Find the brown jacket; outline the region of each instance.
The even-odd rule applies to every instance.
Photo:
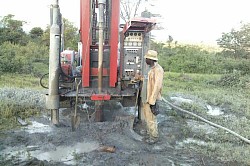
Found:
[[[161,97],[163,83],[164,71],[162,67],[157,63],[156,63],[154,67],[152,67],[148,73],[147,91],[147,103],[149,103],[151,105],[155,105],[156,100],[162,100],[162,95]]]

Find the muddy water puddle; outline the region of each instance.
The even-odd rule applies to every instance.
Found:
[[[216,128],[206,123],[201,122],[199,121],[191,120],[187,120],[187,126],[193,131],[191,132],[198,133],[202,131],[203,131],[207,134],[216,134],[217,130]]]
[[[174,101],[175,104],[177,105],[181,105],[183,103],[193,104],[195,103],[200,105],[204,107],[204,109],[208,110],[207,111],[207,114],[214,116],[224,115],[223,114],[225,113],[220,109],[222,108],[212,106],[208,104],[206,104],[200,103],[191,99],[184,98],[184,97],[179,96],[177,97],[170,97],[171,100]]]
[[[178,142],[177,145],[181,147],[184,147],[186,143],[187,144],[195,144],[201,146],[206,146],[209,144],[204,141],[192,138],[188,138],[182,141],[183,142]]]
[[[25,126],[23,130],[31,134],[36,133],[43,133],[52,132],[52,127],[48,125],[43,124],[35,121],[33,121],[30,123],[32,124],[26,127]]]
[[[70,146],[59,146],[55,149],[50,151],[44,151],[39,149],[43,147],[40,147],[36,146],[20,147],[16,147],[10,148],[10,147],[4,150],[0,153],[0,155],[5,157],[5,159],[14,159],[24,161],[28,160],[32,158],[37,158],[38,160],[45,161],[43,160],[57,162],[62,162],[65,164],[71,165],[76,163],[80,155],[84,153],[88,153],[98,149],[100,147],[98,142],[91,141],[93,142],[83,142]]]
[[[44,152],[38,151],[40,150],[31,152],[31,155],[39,159],[40,160],[54,161],[59,162],[63,162],[66,164],[73,164],[76,162],[77,158],[77,156],[83,153],[87,153],[95,150],[98,149],[99,145],[97,142],[81,142],[83,143],[78,143],[73,146],[60,146],[56,148],[56,150]]]
[[[135,107],[125,107],[122,109],[130,115],[132,115],[136,117],[137,116],[138,116],[137,108]]]
[[[26,145],[21,144],[18,146],[11,147],[7,147],[6,149],[1,150],[0,155],[0,157],[6,160],[12,160],[18,163],[18,162],[23,161],[28,161],[33,158],[37,158],[38,160],[43,161],[60,162],[69,165],[76,164],[77,160],[81,154],[90,152],[98,149],[99,147],[99,143],[95,141],[85,141],[83,142],[73,143],[69,145],[61,144],[60,146],[54,145],[52,142],[49,146],[48,144],[42,144],[42,146],[39,142],[38,144],[34,143],[29,143],[29,146],[24,146]],[[37,137],[37,139],[40,139],[39,135],[44,134],[53,133],[55,129],[51,126],[46,124],[40,123],[36,121],[31,121],[31,124],[22,128],[21,130],[26,132],[32,137]]]
[[[192,103],[194,102],[190,99],[188,99],[181,97],[170,97],[170,99],[178,103],[184,103],[182,102],[187,103]]]
[[[208,112],[206,112],[210,115],[215,116],[223,115],[225,113],[222,111],[221,110],[219,107],[213,107],[209,105],[207,105]]]

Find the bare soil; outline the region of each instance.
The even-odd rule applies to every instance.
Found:
[[[106,122],[94,122],[88,117],[86,112],[80,111],[81,121],[79,128],[73,132],[71,126],[71,109],[60,109],[60,125],[57,126],[51,125],[49,112],[44,112],[41,116],[29,119],[30,122],[28,126],[22,126],[21,128],[9,131],[1,131],[0,136],[0,165],[7,165],[33,166],[37,165],[52,166],[75,165],[88,165],[101,166],[105,165],[126,166],[158,166],[162,165],[171,166],[208,166],[241,165],[240,163],[228,162],[218,160],[214,157],[200,154],[188,146],[180,146],[180,143],[193,135],[191,131],[187,133],[183,132],[187,125],[187,119],[184,119],[179,116],[172,116],[169,112],[167,107],[161,107],[161,113],[157,116],[159,120],[159,128],[160,136],[159,141],[151,146],[143,141],[136,140],[134,136],[130,134],[130,119],[125,117],[131,117],[127,110],[116,104],[105,108],[105,112]],[[139,122],[134,125],[134,131],[138,133],[143,127]],[[114,151],[111,151],[107,148],[113,148]]]

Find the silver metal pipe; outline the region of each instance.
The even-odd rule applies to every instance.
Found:
[[[62,53],[64,50],[64,27],[65,29],[64,25],[63,18],[61,14],[60,13],[60,17],[61,31],[61,49],[60,47],[61,51]]]
[[[98,90],[99,94],[102,93],[102,84],[103,78],[102,80],[103,74],[103,56],[104,32],[104,16],[105,0],[100,0],[98,1],[99,15],[99,38],[98,55]],[[96,109],[95,117],[95,121],[100,122],[103,120],[103,105],[101,101],[96,101],[95,104],[95,111]]]
[[[51,22],[52,24],[50,28],[50,42],[49,71],[49,89],[48,94],[46,100],[46,105],[47,109],[51,110],[51,119],[53,124],[58,124],[59,122],[59,68],[60,70],[59,65],[60,45],[60,24],[59,26],[60,20],[59,21],[60,15],[59,17],[60,13],[59,9],[58,0],[53,0],[53,2],[51,6],[52,8],[53,13],[52,15],[53,17]]]
[[[100,5],[101,4],[106,4],[106,0],[98,0],[98,4]]]
[[[102,85],[103,69],[103,49],[104,33],[104,12],[105,4],[105,0],[100,0],[98,1],[99,5],[98,3],[99,13],[99,39],[98,56],[98,89],[99,93],[102,93]]]

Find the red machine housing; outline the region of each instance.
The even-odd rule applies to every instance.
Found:
[[[60,60],[61,64],[61,68],[64,74],[65,73],[67,75],[72,75],[72,69],[73,65],[74,57],[75,52],[71,50],[66,50],[62,52],[61,51]]]
[[[96,76],[96,72],[97,68],[91,65],[91,50],[95,51],[98,47],[98,43],[93,38],[93,34],[99,29],[96,26],[95,21],[96,15],[94,7],[98,7],[97,2],[88,0],[81,0],[80,9],[81,13],[80,20],[80,35],[81,33],[80,39],[82,43],[82,64],[84,71],[82,74],[82,78],[85,78],[82,83],[83,87],[91,87],[91,76]],[[103,68],[104,74],[105,76],[109,76],[109,87],[115,87],[117,82],[117,66],[118,48],[119,30],[120,0],[107,0],[106,3],[106,18],[110,18],[110,22],[106,22],[105,32],[109,34],[108,38],[105,39],[104,52],[107,50],[110,51],[109,62],[110,60],[110,66],[106,68]],[[112,9],[108,11],[107,9]]]
[[[140,84],[133,78],[137,72],[143,73],[143,69],[145,64],[143,57],[148,48],[149,39],[149,33],[155,25],[155,20],[143,18],[138,18],[130,20],[120,30],[119,20],[120,16],[120,0],[105,0],[104,18],[103,53],[102,82],[102,92],[98,91],[98,56],[99,48],[98,37],[99,33],[98,20],[98,0],[80,0],[80,38],[79,49],[76,57],[75,53],[69,54],[61,53],[61,66],[63,75],[67,76],[66,80],[64,76],[60,81],[60,96],[64,98],[73,99],[76,95],[76,80],[81,82],[77,96],[86,100],[94,101],[119,99],[126,105],[134,106],[137,92]],[[62,59],[64,58],[62,57],[69,59],[66,64]]]

